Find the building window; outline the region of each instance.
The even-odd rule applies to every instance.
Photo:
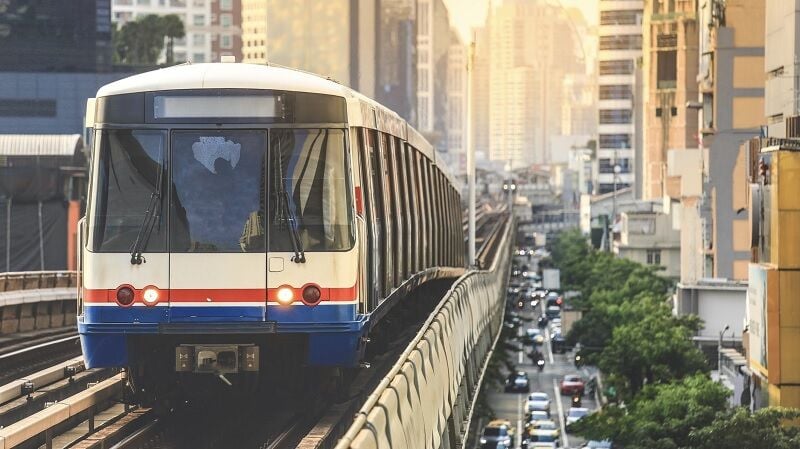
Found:
[[[204,46],[206,42],[206,36],[205,34],[197,33],[192,36],[192,42],[194,46]]]
[[[185,62],[186,60],[186,52],[178,51],[177,50],[174,54],[174,58],[176,62]]]
[[[630,135],[626,134],[599,134],[599,146],[602,150],[603,148],[610,149],[625,149],[631,147],[630,142]]]
[[[631,89],[629,85],[600,85],[599,88],[599,100],[608,100],[631,99],[632,95]]]
[[[185,7],[188,5],[187,4],[186,0],[170,0],[170,6],[175,7]]]
[[[30,99],[0,99],[0,117],[55,117],[57,112],[55,100]]]
[[[631,110],[627,109],[611,109],[609,110],[600,110],[599,113],[600,124],[630,124],[632,120],[632,115]]]
[[[141,5],[148,6],[151,4],[151,0],[137,0],[137,5]]]
[[[128,5],[133,5],[133,0],[114,0],[114,4],[117,5],[127,6]]]
[[[220,24],[224,27],[226,28],[232,26],[233,23],[233,19],[232,14],[225,13],[227,14],[221,14],[220,17]]]
[[[428,3],[419,2],[418,7],[418,36],[428,36],[428,24],[429,20],[428,13]]]
[[[677,84],[677,50],[668,50],[666,51],[659,51],[657,54],[657,89],[674,89]]]
[[[641,12],[636,10],[619,10],[617,11],[601,11],[600,24],[603,25],[641,25]]]
[[[204,8],[206,4],[206,0],[193,0],[193,6],[197,8]]]
[[[232,0],[220,0],[220,9],[224,11],[228,11],[232,10],[233,6],[232,4]]]
[[[626,75],[633,74],[634,70],[634,64],[633,60],[613,60],[609,61],[600,61],[599,66],[599,75]]]
[[[205,26],[205,15],[199,14],[195,14],[193,17],[193,25],[198,26]]]
[[[230,35],[222,35],[220,39],[220,47],[223,49],[231,49],[233,46],[232,40],[232,36]]]
[[[600,50],[637,50],[642,48],[642,35],[613,35],[611,36],[600,36],[600,40],[599,44]]]
[[[194,53],[193,56],[193,61],[191,62],[201,63],[206,62],[205,59],[205,54],[203,53]]]
[[[656,250],[648,249],[646,252],[647,265],[661,265],[661,250],[655,249]]]

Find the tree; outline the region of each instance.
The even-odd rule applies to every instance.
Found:
[[[570,426],[568,430],[590,439],[600,440],[609,439],[618,445],[627,449],[672,449],[692,447],[690,433],[695,429],[709,426],[726,407],[729,392],[725,387],[713,382],[705,375],[695,375],[676,382],[646,386],[627,408],[610,406],[581,420]],[[738,447],[762,447],[742,445]]]
[[[174,63],[174,57],[173,53],[174,43],[174,39],[178,38],[179,39],[185,37],[185,31],[183,23],[178,16],[174,14],[172,14],[161,17],[162,25],[164,33],[167,39],[166,56],[166,62],[169,66]]]
[[[173,46],[174,38],[179,38],[185,35],[183,24],[177,15],[158,16],[151,14],[126,23],[119,29],[114,28],[112,39],[115,49],[115,61],[126,64],[135,65],[155,65],[164,46],[165,37],[169,37],[169,45]],[[171,46],[168,50],[168,64],[171,56]]]
[[[690,434],[693,449],[733,449],[748,448],[771,449],[787,449],[800,447],[800,428],[793,425],[781,425],[788,421],[800,419],[800,410],[775,407],[761,409],[751,414],[747,409],[739,407],[719,415],[710,425],[693,430]]]
[[[598,365],[603,372],[612,375],[616,375],[625,382],[616,386],[622,397],[631,397],[637,394],[645,385],[665,382],[708,370],[708,365],[702,352],[695,347],[691,339],[694,330],[682,324],[679,319],[671,316],[667,308],[663,305],[652,307],[641,307],[639,311],[629,312],[628,322],[614,328],[612,338],[609,344],[598,356]],[[640,312],[650,309],[651,313],[641,317]],[[638,316],[640,320],[632,320],[629,316]]]

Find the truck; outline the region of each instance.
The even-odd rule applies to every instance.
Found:
[[[547,268],[542,270],[542,280],[544,288],[550,290],[560,290],[560,270],[558,269]]]

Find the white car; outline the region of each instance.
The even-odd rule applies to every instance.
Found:
[[[528,397],[526,408],[528,412],[538,411],[542,411],[550,413],[551,403],[548,393],[538,392],[533,392]]]
[[[566,425],[568,425],[578,421],[586,416],[590,413],[588,408],[578,407],[571,407],[565,416],[566,418]]]

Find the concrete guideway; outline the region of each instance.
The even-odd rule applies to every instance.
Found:
[[[338,443],[336,449],[399,448],[432,449],[461,447],[469,427],[473,398],[478,389],[485,364],[499,333],[504,307],[506,283],[510,267],[509,260],[504,254],[510,254],[513,226],[509,223],[504,229],[498,252],[489,271],[469,271],[455,283],[403,354],[378,387],[369,397],[345,435]]]

